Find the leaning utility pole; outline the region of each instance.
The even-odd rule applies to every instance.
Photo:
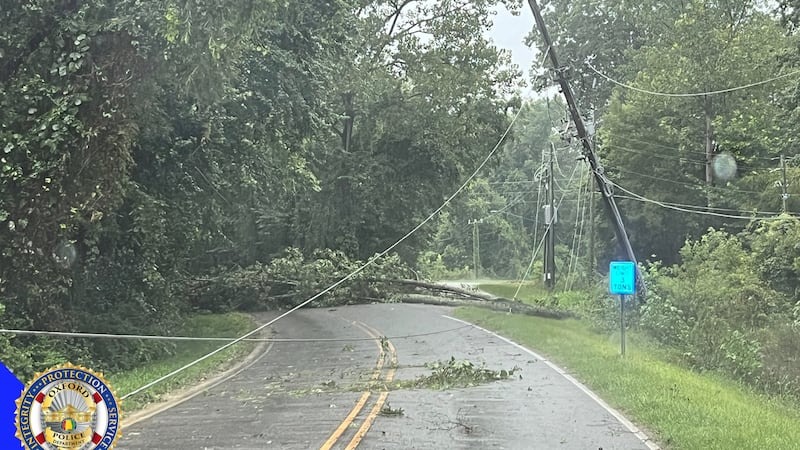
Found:
[[[592,141],[588,135],[583,119],[580,113],[571,87],[565,75],[565,68],[561,66],[558,60],[557,52],[546,28],[538,3],[534,0],[528,0],[529,5],[547,48],[546,53],[552,64],[567,105],[576,128],[577,134],[583,146],[583,152],[587,159],[599,187],[602,193],[604,206],[611,220],[618,241],[624,250],[629,261],[636,262],[636,258],[632,248],[620,214],[614,198],[611,184],[604,174],[604,170],[598,161]],[[642,287],[643,285],[637,264],[637,281]]]
[[[549,164],[547,174],[547,206],[545,206],[545,221],[547,225],[546,232],[544,262],[544,282],[546,287],[551,290],[554,288],[556,275],[555,256],[555,235],[556,211],[554,187],[554,151],[555,145],[551,143],[549,158]]]

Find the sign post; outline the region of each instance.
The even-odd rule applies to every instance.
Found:
[[[625,295],[620,295],[620,327],[621,345],[620,343],[621,349],[621,355],[624,356],[625,354],[625,346],[626,342],[625,335],[624,312]]]
[[[634,262],[628,261],[611,261],[609,269],[609,291],[611,295],[620,295],[620,323],[621,353],[623,357],[625,354],[625,334],[624,313],[625,295],[632,295],[636,293],[636,266]]]

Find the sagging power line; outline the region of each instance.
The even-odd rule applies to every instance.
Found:
[[[587,67],[598,75],[612,83],[624,88],[638,92],[655,96],[670,97],[702,97],[738,91],[755,87],[770,83],[786,78],[800,75],[800,70],[794,71],[767,79],[739,86],[711,91],[690,93],[668,93],[650,90],[641,88],[620,82],[601,72],[593,66],[590,62],[586,61]]]

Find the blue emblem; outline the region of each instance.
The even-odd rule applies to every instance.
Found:
[[[17,402],[16,416],[17,436],[27,450],[85,449],[96,450],[111,450],[120,436],[120,412],[119,405],[111,388],[101,374],[70,364],[64,364],[37,375],[34,379],[24,390]]]

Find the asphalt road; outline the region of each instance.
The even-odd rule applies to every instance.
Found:
[[[147,449],[196,450],[297,448],[436,449],[466,448],[547,449],[647,449],[643,435],[562,373],[534,353],[497,336],[449,317],[451,309],[420,305],[382,304],[298,311],[273,325],[274,337],[288,341],[276,342],[246,370],[200,395],[123,430],[118,449]],[[398,388],[392,383],[432,373],[426,365],[453,357],[495,370],[521,368],[512,379],[470,387],[441,390]],[[401,409],[402,415],[380,414]],[[370,338],[384,336],[389,340]]]

